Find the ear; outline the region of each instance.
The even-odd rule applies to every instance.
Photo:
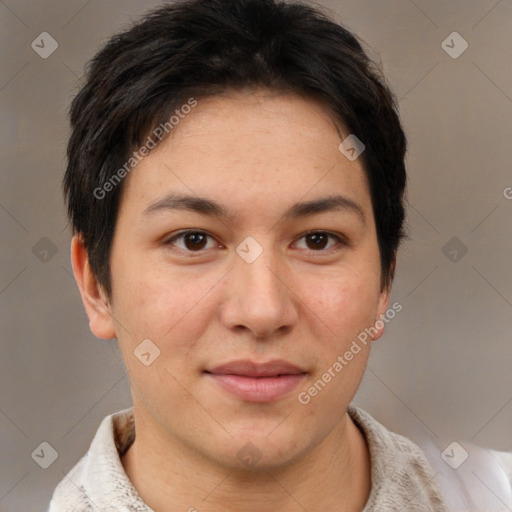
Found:
[[[87,252],[80,236],[76,235],[72,237],[71,246],[71,261],[74,275],[81,294],[82,299],[89,321],[89,325],[90,329],[95,336],[102,339],[111,339],[116,337],[115,327],[109,302],[106,298],[105,294],[92,271],[90,266]]]
[[[377,311],[377,317],[375,321],[374,327],[378,332],[372,336],[372,340],[375,341],[377,340],[384,334],[386,322],[381,319],[385,314],[389,307],[390,298],[392,281],[394,277],[395,268],[396,264],[396,252],[395,257],[391,263],[390,268],[389,279],[384,289],[380,293]]]

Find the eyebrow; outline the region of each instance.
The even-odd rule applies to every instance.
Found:
[[[185,211],[189,211],[212,217],[223,218],[231,222],[235,220],[237,215],[228,211],[225,206],[214,200],[198,196],[179,194],[169,194],[169,195],[157,201],[146,208],[142,214],[143,217],[147,217],[158,212],[180,210]],[[321,213],[335,211],[345,211],[357,214],[363,224],[366,225],[366,217],[363,208],[356,202],[342,195],[333,195],[312,200],[295,203],[284,213],[280,220],[281,221],[301,218]]]

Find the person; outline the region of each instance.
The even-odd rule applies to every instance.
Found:
[[[84,85],[72,102],[68,162],[63,184],[73,235],[71,246],[72,266],[93,334],[102,339],[117,339],[129,375],[133,407],[105,417],[87,452],[55,489],[49,511],[256,511],[447,511],[433,469],[421,449],[410,440],[388,430],[367,412],[351,404],[362,378],[373,342],[382,336],[388,318],[402,306],[389,300],[399,245],[403,239],[406,141],[394,96],[378,66],[368,56],[356,36],[315,7],[291,0],[184,0],[160,6],[125,31],[112,37],[90,62]]]

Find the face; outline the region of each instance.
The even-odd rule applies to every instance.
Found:
[[[339,426],[362,378],[369,351],[370,342],[349,359],[343,357],[363,330],[374,325],[387,308],[388,295],[380,290],[380,259],[369,188],[360,160],[350,161],[337,149],[342,139],[330,114],[321,104],[303,97],[260,92],[238,92],[202,99],[174,130],[170,138],[144,158],[129,175],[125,184],[111,254],[112,299],[105,313],[90,313],[91,328],[99,337],[117,337],[129,373],[136,415],[148,429],[170,442],[189,447],[213,461],[233,467],[244,466],[240,455],[250,442],[259,450],[261,468],[271,468],[286,464],[319,445]],[[273,367],[264,372],[258,363],[282,360],[295,367]],[[241,359],[255,364],[222,369],[218,367]]]

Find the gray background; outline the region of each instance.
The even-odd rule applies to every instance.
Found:
[[[508,0],[388,0],[322,1],[340,20],[372,47],[399,99],[401,112],[410,143],[408,162],[409,241],[401,249],[392,300],[401,302],[403,309],[388,326],[385,336],[375,344],[369,367],[355,401],[390,428],[419,439],[421,433],[431,437],[440,450],[453,441],[468,442],[501,450],[512,450],[512,271],[512,199],[511,145],[512,95],[512,2]],[[159,2],[135,0],[54,0],[48,1],[0,0],[0,105],[2,120],[0,127],[0,326],[0,511],[45,511],[55,485],[86,450],[103,416],[130,405],[129,386],[115,342],[97,340],[91,333],[71,271],[69,256],[69,234],[60,189],[68,127],[66,112],[86,62],[107,38]],[[30,456],[42,442],[48,442],[59,454],[49,469],[42,469]],[[59,43],[56,51],[44,60],[30,46],[42,32],[48,32]],[[455,30],[470,44],[458,58],[451,58],[441,44]],[[447,42],[459,50],[459,42]]]

